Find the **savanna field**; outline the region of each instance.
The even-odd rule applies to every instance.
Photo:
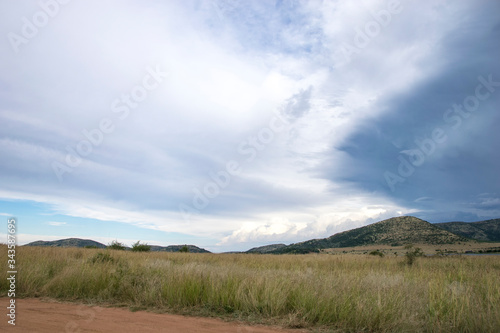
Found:
[[[252,323],[280,325],[291,328],[304,328],[324,332],[500,332],[500,256],[471,256],[419,257],[412,265],[408,265],[402,256],[337,255],[325,254],[290,255],[212,254],[141,252],[72,248],[19,247],[17,251],[17,297],[43,297],[83,303],[127,307],[133,311],[144,310],[218,317]],[[7,268],[0,272],[0,296],[8,296]],[[7,263],[7,246],[0,245],[0,261]]]

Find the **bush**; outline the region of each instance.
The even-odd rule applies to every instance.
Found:
[[[84,248],[91,249],[95,249],[99,248],[95,245],[86,245],[88,246],[84,246]]]
[[[416,260],[417,257],[420,257],[424,255],[423,250],[422,252],[421,248],[414,248],[412,251],[412,246],[406,246],[405,248],[409,249],[408,250],[405,255],[405,262],[408,266],[412,266]]]
[[[369,255],[384,257],[384,253],[382,253],[382,252],[378,250],[375,250],[369,253]]]
[[[116,241],[112,241],[107,247],[107,249],[118,250],[125,250],[125,245],[115,240]]]
[[[189,249],[187,245],[184,245],[179,251],[179,252],[188,253],[189,251]]]
[[[135,252],[147,252],[151,250],[151,246],[150,246],[146,244],[141,244],[140,241],[138,241],[132,245],[132,249],[131,250]]]
[[[104,253],[100,252],[98,253],[89,259],[93,264],[98,263],[113,262],[115,261],[113,257],[108,253]]]
[[[436,256],[442,257],[446,255],[445,254],[442,250],[438,249],[434,250],[436,251]]]

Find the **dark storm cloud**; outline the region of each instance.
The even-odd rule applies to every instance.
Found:
[[[365,122],[357,131],[334,150],[339,150],[347,156],[342,165],[340,174],[328,175],[328,179],[343,180],[363,189],[386,195],[405,206],[423,210],[422,214],[432,218],[455,218],[470,219],[472,215],[478,217],[498,214],[498,206],[493,198],[490,204],[480,204],[476,197],[485,192],[497,192],[500,187],[500,154],[498,150],[500,118],[500,66],[498,62],[500,51],[500,32],[498,26],[500,19],[500,4],[496,2],[482,2],[468,14],[468,18],[464,19],[459,30],[451,31],[442,41],[441,48],[432,61],[444,63],[434,76],[427,79],[418,87],[400,95],[379,102],[378,106],[387,110],[382,116]],[[478,99],[475,111],[469,113],[464,105],[460,114],[453,106],[473,102],[478,85],[484,100]],[[418,200],[424,197],[431,197],[439,200]],[[449,214],[439,214],[440,210],[448,210]],[[475,199],[479,203],[471,204]]]

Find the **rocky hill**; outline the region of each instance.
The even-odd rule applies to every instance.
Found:
[[[164,247],[163,246],[159,246],[151,245],[151,251],[166,252],[178,252],[185,246],[187,246],[189,252],[192,253],[210,253],[210,252],[202,248],[192,245],[172,245]]]
[[[398,246],[411,243],[422,244],[454,244],[454,243],[471,241],[470,239],[460,236],[438,227],[430,223],[412,216],[402,216],[388,219],[362,227],[339,233],[324,239],[316,239],[294,244],[272,251],[272,253],[298,253],[319,252],[320,249],[333,248],[351,247],[371,245],[387,245]]]
[[[89,247],[106,248],[106,245],[92,240],[75,238],[68,238],[70,239],[65,239],[53,241],[37,241],[26,244],[26,246],[37,246],[58,247]]]
[[[245,252],[246,253],[259,253],[263,254],[266,253],[270,253],[274,251],[275,251],[287,246],[284,244],[271,244],[273,245],[268,245],[264,246],[251,248],[251,249]]]
[[[443,229],[461,236],[481,241],[492,242],[500,242],[500,219],[493,219],[489,220],[475,222],[458,222],[436,223],[435,225]]]
[[[107,246],[101,243],[91,240],[75,238],[68,238],[70,239],[65,239],[53,241],[37,241],[26,244],[25,246],[35,246],[58,247],[89,247],[106,248]],[[210,253],[210,252],[202,248],[192,245],[171,245],[166,247],[162,246],[151,245],[151,251],[175,252],[179,252],[182,247],[187,246],[190,253]],[[126,250],[129,250],[130,248],[126,246]]]

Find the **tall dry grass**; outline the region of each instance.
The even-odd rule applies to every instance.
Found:
[[[500,332],[500,256],[469,257],[459,256],[440,258],[419,258],[412,267],[402,264],[403,258],[347,255],[279,255],[159,253],[138,253],[106,250],[21,247],[17,249],[18,275],[17,288],[19,296],[28,297],[41,296],[103,304],[124,305],[137,309],[147,309],[219,316],[252,322],[280,324],[289,327],[324,328],[332,331],[361,332]],[[0,294],[5,296],[8,290],[6,269],[0,272]],[[7,262],[7,246],[0,246],[0,262]]]

